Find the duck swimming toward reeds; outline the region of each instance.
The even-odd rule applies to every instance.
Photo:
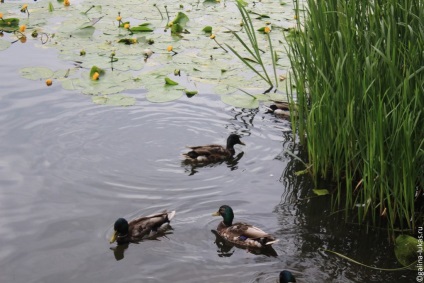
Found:
[[[187,147],[192,150],[183,154],[185,161],[189,163],[205,163],[218,162],[227,159],[231,157],[235,154],[234,145],[238,144],[245,145],[240,139],[240,135],[232,134],[227,138],[227,143],[225,147],[221,145],[216,144],[212,144],[200,146],[191,146]]]
[[[220,236],[226,240],[238,246],[248,248],[262,248],[273,244],[279,241],[275,237],[252,225],[245,223],[233,223],[234,213],[231,207],[227,205],[222,205],[217,212],[214,213],[213,216],[222,216],[224,220],[220,222],[217,228],[217,231]]]

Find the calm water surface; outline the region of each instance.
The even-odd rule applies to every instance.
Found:
[[[319,252],[320,247],[335,250],[367,264],[386,268],[397,267],[392,246],[388,243],[386,232],[366,232],[355,225],[346,225],[342,218],[329,216],[329,200],[325,198],[297,201],[311,195],[311,183],[294,175],[295,171],[303,169],[284,150],[295,150],[288,122],[263,113],[263,107],[258,110],[235,109],[220,102],[216,95],[202,93],[196,97],[163,104],[153,104],[146,101],[142,90],[129,93],[137,98],[137,105],[128,109],[93,105],[89,97],[62,89],[57,82],[47,89],[43,81],[31,81],[20,78],[18,71],[21,67],[41,65],[58,69],[68,65],[58,61],[54,50],[33,50],[29,43],[16,45],[0,53],[0,126],[0,282],[276,282],[278,273],[283,269],[291,270],[300,282],[413,282],[415,272],[385,273],[360,267],[335,256]],[[244,250],[222,245],[211,231],[221,220],[210,216],[224,203],[235,208],[236,220],[248,221],[274,234],[281,240],[273,246],[278,256],[256,255]],[[125,249],[111,250],[108,241],[114,221],[119,217],[131,218],[156,212],[164,209],[177,210],[177,215],[165,237],[130,245]],[[225,143],[226,137],[233,132],[241,134],[246,146],[235,146],[240,159],[235,162],[195,168],[181,164],[180,155],[185,146],[214,142]]]

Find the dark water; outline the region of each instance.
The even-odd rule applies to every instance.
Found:
[[[398,266],[385,232],[372,231],[368,233],[356,225],[347,225],[338,215],[330,217],[329,198],[318,198],[296,201],[311,195],[312,186],[308,179],[296,177],[293,172],[302,169],[284,150],[295,150],[289,122],[264,114],[264,109],[254,110],[235,109],[220,102],[217,96],[202,93],[197,97],[164,104],[151,104],[144,99],[142,90],[129,93],[138,98],[137,105],[128,109],[93,105],[89,97],[64,90],[56,83],[48,89],[42,81],[31,81],[20,78],[17,71],[22,67],[40,65],[55,68],[63,67],[52,50],[38,50],[35,57],[30,44],[14,46],[0,53],[0,123],[0,282],[276,282],[279,271],[287,269],[293,272],[300,282],[414,282],[415,272],[382,272],[364,268],[330,254],[319,252],[323,248],[338,251],[369,265],[389,268]],[[277,236],[281,241],[273,246],[278,256],[256,255],[244,250],[216,244],[212,231],[220,220],[210,216],[223,204],[229,204],[235,209],[236,219],[250,222]],[[113,223],[119,216],[128,218],[157,212],[164,209],[177,210],[177,215],[166,237],[130,245],[127,249],[114,252],[108,242]],[[236,146],[237,154],[243,154],[238,162],[198,168],[182,166],[179,156],[185,146],[212,142],[223,143],[232,131],[241,134],[247,146]]]

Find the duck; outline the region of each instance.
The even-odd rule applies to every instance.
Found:
[[[287,102],[274,101],[274,104],[273,104],[268,107],[266,107],[267,109],[268,110],[264,113],[272,113],[281,116],[290,116],[290,104]]]
[[[279,241],[275,237],[252,225],[245,223],[233,223],[234,215],[233,209],[227,205],[222,205],[217,212],[213,213],[212,216],[222,216],[224,220],[220,222],[217,228],[217,231],[220,236],[229,242],[241,247],[246,248],[263,248],[271,245]]]
[[[154,235],[162,225],[167,224],[175,217],[176,211],[163,211],[163,212],[152,215],[140,217],[132,220],[128,223],[126,219],[122,218],[118,218],[114,224],[114,232],[110,239],[110,245],[116,241],[118,245],[127,244],[131,242],[136,242],[140,241],[143,237],[148,236]]]
[[[295,277],[293,275],[290,271],[284,270],[280,272],[279,277],[279,282],[282,283],[295,283],[296,281]]]
[[[245,145],[240,139],[240,136],[236,134],[231,134],[227,139],[226,147],[222,146],[223,145],[212,144],[200,146],[191,146],[187,147],[192,150],[183,154],[185,161],[192,163],[199,163],[216,162],[221,161],[227,159],[231,157],[235,154],[234,145],[238,144]]]

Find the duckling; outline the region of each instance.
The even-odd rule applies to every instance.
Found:
[[[126,219],[122,218],[117,219],[114,225],[114,233],[110,239],[110,243],[117,241],[118,245],[125,244],[132,242],[136,242],[140,240],[145,236],[148,236],[152,233],[156,233],[159,227],[166,223],[169,223],[175,215],[177,213],[174,211],[168,212],[164,211],[164,212],[148,216],[138,218],[133,220],[128,223]]]
[[[217,230],[218,234],[223,238],[228,241],[241,247],[250,248],[262,248],[273,244],[280,241],[273,236],[256,227],[246,223],[232,223],[234,218],[234,214],[232,208],[227,205],[222,205],[217,212],[214,213],[213,216],[222,216],[224,220],[218,224]]]
[[[279,282],[282,283],[294,283],[296,282],[295,278],[291,272],[286,270],[284,270],[280,272],[279,277]]]
[[[235,154],[234,145],[237,144],[246,145],[240,140],[240,136],[235,134],[231,134],[227,139],[227,143],[226,147],[221,145],[213,144],[201,146],[197,146],[187,147],[192,150],[183,154],[186,162],[195,163],[218,162],[230,158]]]

